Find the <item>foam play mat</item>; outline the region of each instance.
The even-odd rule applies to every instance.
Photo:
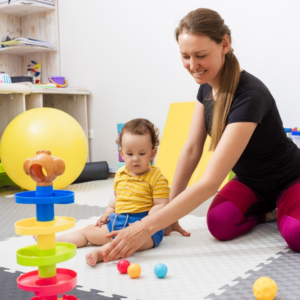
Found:
[[[179,221],[182,227],[191,233],[191,237],[183,237],[175,233],[165,238],[157,248],[136,253],[128,259],[131,263],[138,263],[142,269],[140,277],[132,280],[127,274],[120,274],[117,269],[117,262],[101,263],[93,268],[86,264],[85,255],[93,246],[78,249],[75,257],[56,266],[60,268],[67,268],[75,271],[78,275],[76,288],[66,294],[73,295],[82,300],[130,299],[134,300],[221,299],[254,299],[252,288],[255,281],[262,276],[270,277],[277,283],[278,289],[276,300],[283,299],[298,299],[299,295],[298,289],[300,277],[300,254],[290,251],[285,242],[278,231],[276,221],[259,225],[251,232],[231,241],[221,242],[212,237],[207,228],[205,214],[196,210]],[[35,295],[30,292],[25,292],[17,287],[16,280],[20,275],[36,269],[36,267],[26,267],[16,264],[16,252],[19,248],[31,245],[35,243],[31,236],[17,236],[14,232],[14,223],[18,220],[35,216],[35,208],[30,205],[19,205],[14,202],[13,194],[0,197],[0,208],[2,215],[0,222],[0,247],[1,251],[0,262],[0,286],[1,294],[0,299],[8,299],[29,300]],[[69,190],[75,191],[75,204],[55,205],[55,216],[69,216],[76,219],[76,226],[68,231],[77,230],[95,222],[105,210],[112,191],[113,179],[103,180],[69,186]],[[164,263],[168,268],[167,277],[160,279],[154,275],[154,266],[158,263]]]

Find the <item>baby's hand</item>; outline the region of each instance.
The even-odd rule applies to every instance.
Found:
[[[109,222],[109,214],[103,214],[97,221],[95,225],[96,226],[97,226],[101,227],[103,223],[104,224],[105,224]]]

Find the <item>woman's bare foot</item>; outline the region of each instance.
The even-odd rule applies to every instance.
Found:
[[[103,247],[98,247],[100,248],[95,249],[90,252],[86,254],[85,259],[86,257],[86,263],[93,267],[96,266],[97,263],[103,261],[102,252],[100,249]]]

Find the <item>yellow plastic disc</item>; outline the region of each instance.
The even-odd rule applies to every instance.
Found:
[[[51,226],[43,227],[38,226],[42,222],[37,222],[36,218],[30,218],[21,220],[15,223],[15,230],[16,234],[23,235],[45,235],[59,232],[67,230],[75,226],[75,219],[70,217],[61,217],[57,216],[56,218],[55,216],[55,222],[56,223]]]

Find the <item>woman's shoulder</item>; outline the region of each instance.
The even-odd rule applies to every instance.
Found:
[[[238,105],[247,101],[257,102],[257,104],[264,105],[273,105],[275,101],[271,93],[265,84],[259,79],[253,75],[243,70],[241,73],[240,80],[233,101],[233,106]]]
[[[254,94],[259,94],[263,93],[270,94],[270,92],[266,85],[258,78],[244,70],[243,69],[240,76],[240,80],[237,89],[236,95],[239,94],[244,93],[248,93],[250,92]]]

